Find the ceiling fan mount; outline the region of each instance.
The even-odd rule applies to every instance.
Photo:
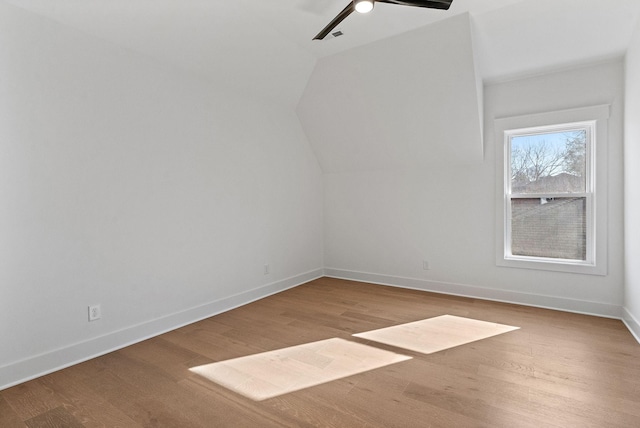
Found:
[[[448,10],[453,0],[353,0],[319,33],[312,40],[322,40],[342,21],[355,11],[362,13],[367,13],[373,9],[375,2],[385,3],[398,5],[437,9]]]

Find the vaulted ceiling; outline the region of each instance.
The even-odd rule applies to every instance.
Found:
[[[624,55],[640,12],[640,0],[454,0],[449,11],[410,7],[378,3],[370,15],[352,14],[336,28],[345,34],[320,41],[312,39],[350,0],[6,0],[10,3],[142,55],[200,77],[227,89],[268,99],[295,110],[324,172],[342,172],[390,168],[397,169],[424,168],[435,165],[467,164],[483,162],[483,82],[507,79]]]
[[[311,41],[312,37],[346,6],[348,0],[30,0],[4,0],[11,4],[43,15],[87,33],[217,81],[295,105],[300,97],[317,59],[341,52],[468,12],[471,16],[480,73],[483,79],[495,79],[618,55],[624,53],[640,10],[639,0],[454,0],[450,11],[442,11],[378,3],[369,15],[353,14],[339,26],[345,36],[323,41]]]

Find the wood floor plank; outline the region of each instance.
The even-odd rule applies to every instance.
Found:
[[[353,415],[363,419],[377,427],[484,427],[488,425],[468,417],[458,412],[452,412],[445,408],[435,406],[430,403],[414,400],[404,395],[405,380],[388,374],[393,372],[398,366],[371,373],[360,375],[354,379],[354,384],[347,393],[336,391],[333,385],[329,384],[318,387],[315,391],[306,391],[308,401],[317,401],[323,403],[330,408],[340,409],[340,413]]]
[[[41,378],[0,392],[0,428],[69,427],[316,427],[410,428],[415,427],[640,427],[640,346],[620,321],[570,313],[321,277],[314,281]],[[253,401],[189,371],[192,367],[333,338],[338,338],[408,355],[413,359],[261,401]],[[354,334],[444,315],[449,315],[520,327],[518,330],[426,355],[353,337]]]
[[[282,413],[274,412],[268,407],[261,405],[257,405],[252,401],[235,393],[199,377],[195,377],[180,382],[182,388],[197,400],[197,404],[213,414],[208,419],[208,426],[235,427],[244,427],[251,428],[260,426],[266,428],[275,427],[297,426],[297,421]]]
[[[163,372],[175,381],[177,381],[191,376],[189,369],[192,365],[202,361],[202,365],[208,363],[200,354],[177,345],[161,337],[152,339],[141,344],[134,345],[121,350],[121,354],[132,358],[150,365]]]
[[[0,427],[11,427],[22,428],[26,426],[18,415],[11,407],[1,395],[0,397]]]
[[[2,396],[20,418],[24,421],[40,415],[58,407],[62,406],[62,402],[49,390],[41,385],[37,380],[18,385],[1,392]]]
[[[74,416],[69,413],[62,407],[59,407],[52,409],[26,421],[26,425],[30,428],[58,428],[62,427],[67,428],[84,428],[84,425],[77,420]]]
[[[470,420],[477,421],[492,427],[540,427],[539,421],[532,419],[526,418],[512,410],[505,410],[496,406],[492,406],[483,400],[473,399],[463,395],[447,392],[443,393],[441,389],[422,384],[415,383],[411,383],[406,389],[403,395],[414,400],[419,401],[447,410],[451,413],[465,416]],[[554,424],[549,424],[546,426],[557,426]]]
[[[531,390],[529,400],[532,405],[539,407],[543,406],[555,410],[559,413],[570,415],[574,418],[586,418],[593,425],[605,427],[605,426],[625,428],[637,426],[640,421],[637,415],[631,415],[623,411],[610,412],[606,410],[607,404],[603,405],[606,400],[602,396],[600,400],[580,400],[563,397],[543,391]]]
[[[40,378],[39,383],[50,390],[64,405],[65,411],[72,416],[85,427],[103,427],[108,426],[128,428],[137,428],[141,427],[119,409],[107,402],[105,398],[94,392],[89,386],[93,380],[75,376],[75,372],[63,370]]]
[[[483,378],[503,381],[530,388],[531,391],[537,391],[545,393],[549,393],[551,397],[574,399],[586,403],[597,403],[606,402],[610,410],[616,412],[623,412],[635,416],[640,423],[640,403],[638,395],[628,396],[620,396],[617,394],[609,395],[608,392],[596,388],[592,388],[582,385],[577,385],[566,383],[559,383],[546,379],[541,379],[537,377],[511,371],[498,369],[494,367],[489,367],[482,365],[479,368],[479,373]]]

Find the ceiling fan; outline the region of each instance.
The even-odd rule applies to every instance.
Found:
[[[373,9],[375,1],[382,3],[437,9],[448,10],[453,0],[354,0],[344,9],[319,33],[312,40],[322,40],[341,22],[354,11],[361,13],[365,13],[369,12]]]

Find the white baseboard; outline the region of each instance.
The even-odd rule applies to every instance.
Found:
[[[0,390],[4,389],[47,374],[111,352],[192,323],[238,307],[313,280],[323,276],[323,269],[317,269],[265,285],[192,308],[107,334],[0,367]]]
[[[622,307],[617,305],[588,301],[569,299],[560,297],[532,294],[513,291],[494,289],[463,284],[449,283],[363,272],[331,268],[325,268],[325,276],[337,278],[405,288],[486,300],[518,304],[528,306],[544,308],[617,319],[621,319],[622,313]]]
[[[640,343],[640,323],[627,309],[617,305],[501,290],[462,284],[448,283],[331,268],[324,268],[311,271],[265,285],[192,308],[101,336],[0,367],[0,390],[1,390],[111,352],[192,323],[238,307],[308,282],[323,276],[431,292],[545,308],[618,319],[622,320],[636,339]]]
[[[622,320],[636,340],[640,343],[640,323],[631,313],[627,308],[623,308],[623,313]]]

